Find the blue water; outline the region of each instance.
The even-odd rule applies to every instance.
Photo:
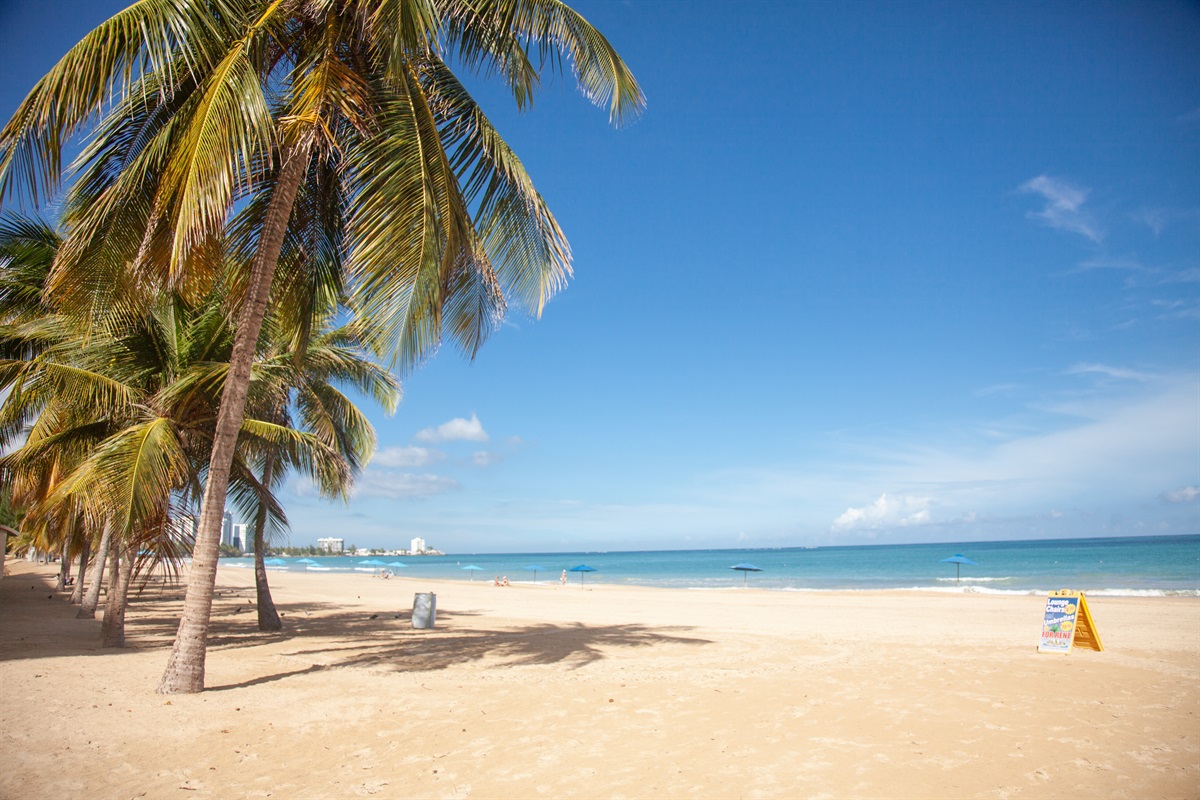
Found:
[[[568,573],[568,581],[690,589],[732,589],[747,585],[763,590],[921,590],[1038,595],[1054,589],[1084,590],[1097,595],[1200,596],[1200,535],[1177,536],[802,548],[561,553],[491,554],[431,556],[372,557],[383,564],[401,560],[407,567],[385,567],[401,578],[490,581],[495,576],[507,576],[511,582],[558,581],[561,571],[583,563],[596,569],[595,573]],[[289,557],[275,570],[371,574],[381,566],[361,563],[368,557],[315,557],[309,566]],[[961,567],[961,582],[955,582],[955,566],[939,560],[960,553],[978,563]],[[252,567],[252,558],[221,559],[222,566]],[[729,569],[738,563],[750,563],[763,571],[746,573]],[[534,564],[545,569],[536,573],[525,568]],[[463,570],[466,565],[478,565],[482,570]]]

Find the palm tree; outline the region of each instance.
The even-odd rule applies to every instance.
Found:
[[[111,532],[117,530],[119,542],[111,548],[110,589],[103,636],[106,646],[122,646],[125,601],[139,551],[151,551],[153,559],[178,560],[180,541],[171,520],[174,506],[185,506],[198,489],[198,477],[211,449],[211,432],[233,333],[219,302],[221,286],[198,309],[167,297],[138,318],[109,319],[84,339],[45,303],[46,293],[21,291],[45,277],[46,253],[62,243],[48,224],[10,217],[0,227],[0,258],[8,259],[0,286],[0,386],[9,392],[0,405],[0,444],[10,444],[17,432],[28,432],[22,447],[0,459],[0,474],[30,510],[27,529],[43,551],[63,547],[64,561],[76,551],[67,547],[78,529],[103,530],[97,575],[101,572]],[[312,475],[326,495],[345,494],[351,478],[374,449],[374,433],[364,416],[328,382],[339,379],[381,399],[390,413],[396,404],[395,378],[353,349],[354,337],[341,328],[313,338],[305,360],[276,357],[256,365],[240,454],[233,464],[235,495],[253,495],[260,508],[282,517],[274,498],[250,475],[246,458],[268,459],[280,476],[293,466]],[[286,410],[297,391],[304,420],[312,433],[291,429]],[[34,251],[21,245],[33,239],[42,244]],[[92,592],[87,614],[94,612],[96,594]],[[23,305],[22,296],[38,301]]]
[[[263,376],[259,393],[251,389],[251,410],[256,419],[267,419],[280,426],[308,431],[344,461],[352,473],[357,474],[373,454],[376,441],[373,427],[352,401],[337,388],[337,384],[353,387],[364,395],[372,396],[389,414],[393,412],[400,396],[399,383],[388,371],[369,359],[362,349],[361,337],[353,324],[330,330],[319,322],[304,328],[305,347],[293,351],[288,341],[278,341],[289,331],[295,339],[302,336],[293,319],[282,319],[275,314],[271,339],[278,343],[275,352],[262,354],[256,368]],[[256,447],[247,460],[259,464],[250,475],[242,475],[239,483],[231,487],[245,517],[254,520],[254,550],[258,622],[259,630],[280,630],[283,625],[271,598],[264,557],[268,528],[278,532],[288,523],[272,494],[287,474],[289,464],[277,446]],[[340,479],[324,481],[320,488],[326,496],[345,496],[350,485]],[[333,316],[333,307],[324,314],[327,320]]]
[[[39,83],[0,134],[0,191],[11,194],[19,185],[34,199],[58,187],[62,142],[96,115],[108,97],[123,98],[100,125],[68,205],[73,240],[56,264],[52,285],[79,308],[137,307],[121,294],[138,296],[163,285],[202,292],[212,250],[236,201],[253,197],[260,212],[245,239],[252,247],[228,378],[222,395],[184,611],[160,692],[201,691],[220,525],[257,342],[273,286],[289,278],[277,275],[288,236],[333,245],[332,259],[347,278],[351,300],[376,348],[407,369],[432,352],[445,334],[472,357],[503,314],[507,296],[537,314],[571,272],[567,242],[521,164],[447,66],[447,59],[505,80],[520,108],[528,107],[542,64],[559,69],[567,59],[587,98],[608,105],[613,122],[626,121],[643,105],[639,87],[611,45],[579,15],[557,0],[141,0],[91,33]],[[327,187],[315,214],[297,214],[302,188]]]

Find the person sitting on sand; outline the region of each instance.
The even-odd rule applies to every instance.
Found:
[[[503,576],[501,580],[501,585],[506,587],[510,585],[509,580],[507,576]]]
[[[495,576],[493,581],[493,585],[497,587],[501,586],[500,578],[499,576]]]

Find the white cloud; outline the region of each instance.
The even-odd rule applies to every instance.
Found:
[[[488,467],[500,463],[504,458],[502,454],[492,451],[484,451],[480,450],[472,454],[472,462],[475,466],[484,467]]]
[[[430,497],[458,489],[461,485],[452,478],[431,474],[416,474],[378,470],[368,470],[357,480],[354,492],[354,497],[378,497],[390,499],[417,499]]]
[[[434,428],[427,428],[420,431],[413,437],[418,441],[432,443],[450,441],[488,441],[489,437],[476,415],[472,414],[471,419],[454,418]]]
[[[1186,486],[1175,490],[1164,492],[1160,497],[1165,502],[1174,504],[1189,503],[1194,501],[1200,498],[1200,487],[1196,486]]]
[[[1019,187],[1019,191],[1039,195],[1047,202],[1041,211],[1027,213],[1030,218],[1039,220],[1050,227],[1080,234],[1095,242],[1100,242],[1104,235],[1090,214],[1082,209],[1090,190],[1076,187],[1064,181],[1041,174]]]
[[[1161,320],[1196,319],[1200,319],[1200,305],[1194,300],[1152,300],[1150,304],[1161,310],[1157,317]]]
[[[903,527],[930,522],[929,498],[909,495],[892,496],[884,493],[871,504],[858,508],[849,508],[833,521],[833,530],[869,529],[874,530],[890,527]]]
[[[462,488],[455,479],[433,474],[418,474],[372,469],[367,469],[356,481],[351,493],[351,498],[422,499],[442,494]],[[319,490],[311,480],[305,477],[295,477],[289,484],[292,493],[298,497],[313,498],[321,496]]]
[[[1159,378],[1137,385],[1136,394],[1120,398],[1098,397],[1060,405],[1056,410],[1075,421],[1057,429],[1023,434],[996,446],[985,447],[972,454],[954,454],[942,448],[922,448],[908,452],[892,452],[887,459],[895,466],[879,475],[891,485],[938,486],[939,505],[945,505],[953,488],[989,486],[993,501],[1009,504],[1020,501],[1061,503],[1064,497],[1127,498],[1154,496],[1165,485],[1176,485],[1195,473],[1196,453],[1200,451],[1200,427],[1197,423],[1196,406],[1200,385],[1194,375],[1174,378]]]
[[[1160,282],[1164,284],[1193,283],[1200,282],[1200,268],[1194,267],[1189,267],[1168,275]]]
[[[426,466],[444,460],[445,454],[438,451],[416,446],[396,446],[382,449],[376,453],[371,463],[380,467],[409,468]]]
[[[1170,222],[1170,213],[1162,209],[1146,208],[1142,208],[1132,213],[1131,218],[1135,221],[1143,224],[1150,228],[1156,237],[1160,235]]]
[[[1064,274],[1073,274],[1084,273],[1099,270],[1109,270],[1136,273],[1149,273],[1153,271],[1136,258],[1125,256],[1121,257],[1109,256],[1103,256],[1082,261],[1074,268]]]
[[[1097,374],[1112,378],[1142,382],[1151,380],[1151,376],[1134,370],[1116,367],[1111,367],[1103,364],[1093,363],[1080,363],[1067,370],[1066,375]]]

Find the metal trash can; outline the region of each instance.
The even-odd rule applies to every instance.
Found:
[[[436,619],[436,594],[426,592],[424,593],[416,593],[414,597],[412,616],[412,628],[419,629],[434,628]]]

